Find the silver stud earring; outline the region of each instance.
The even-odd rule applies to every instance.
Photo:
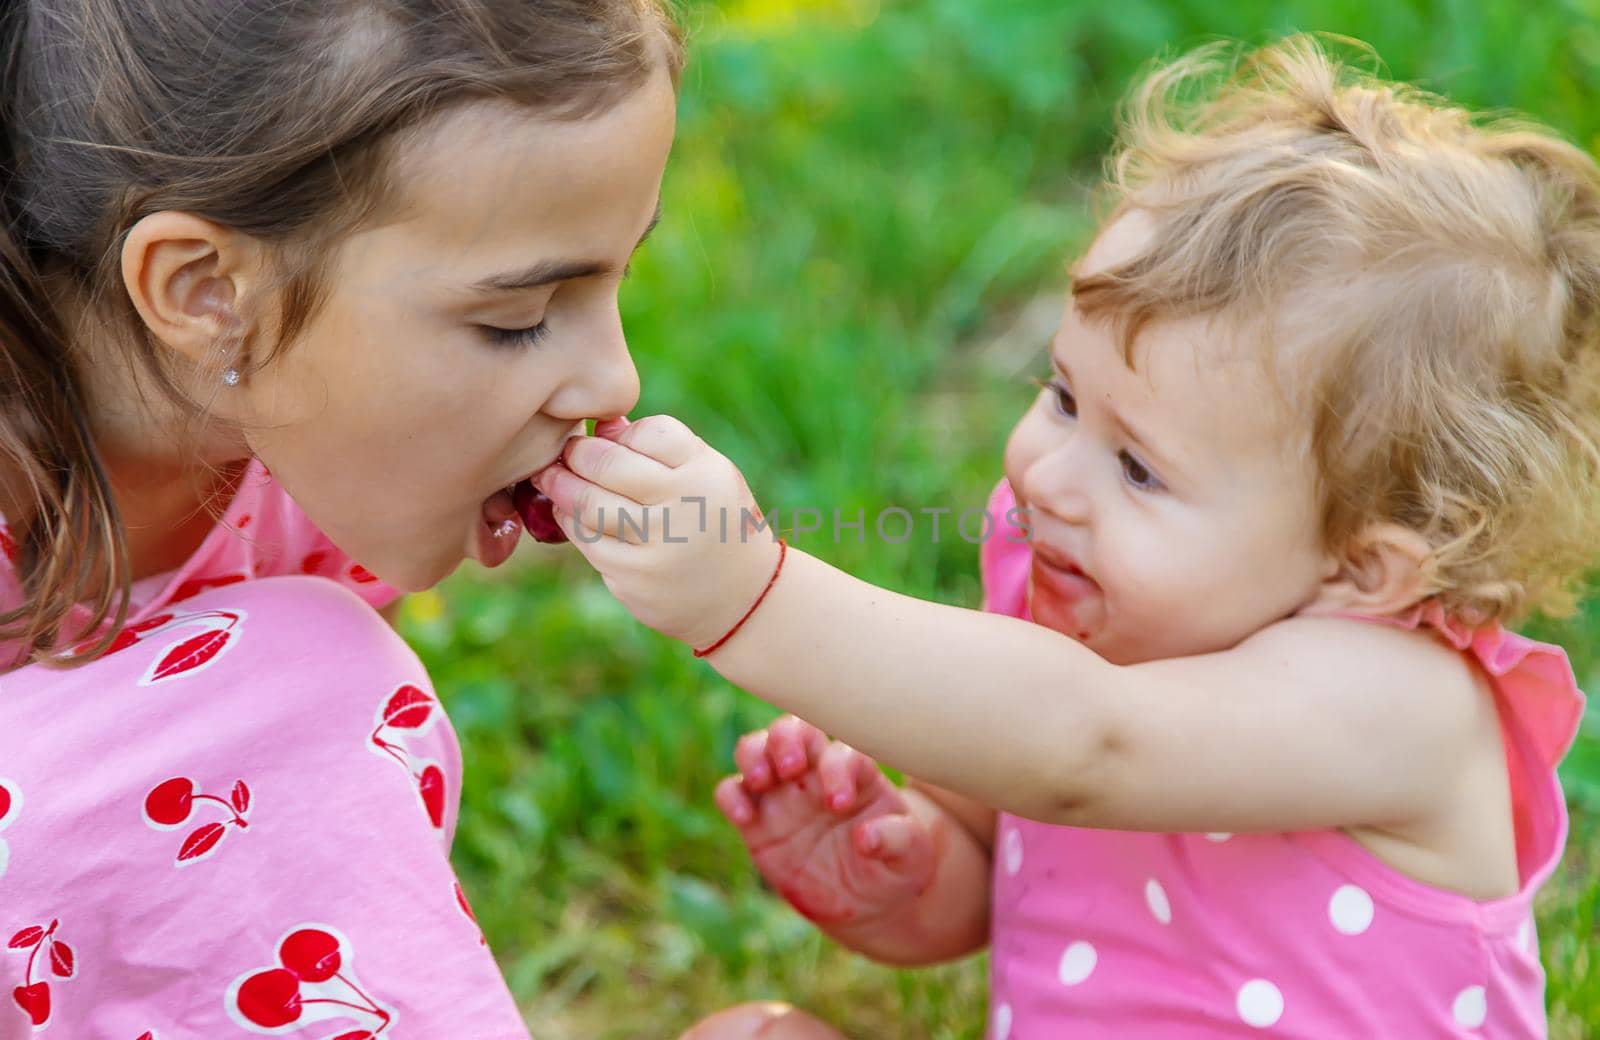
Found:
[[[222,374],[222,382],[229,387],[236,387],[240,381],[240,374],[237,368],[230,367]]]

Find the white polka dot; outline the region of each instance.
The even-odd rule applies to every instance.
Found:
[[[1219,843],[1228,841],[1233,836],[1231,832],[1209,832],[1204,836],[1210,841]]]
[[[1524,920],[1520,926],[1517,934],[1516,941],[1518,947],[1525,951],[1531,952],[1532,928],[1532,917]]]
[[[1452,1009],[1453,1017],[1457,1025],[1470,1029],[1479,1027],[1485,1022],[1487,1009],[1485,988],[1481,986],[1471,986],[1462,990],[1455,998]]]
[[[1059,978],[1062,984],[1070,986],[1077,985],[1086,979],[1094,970],[1097,960],[1095,948],[1089,942],[1077,941],[1068,946],[1062,956],[1059,967]]]
[[[1330,899],[1328,910],[1331,923],[1342,934],[1354,936],[1365,932],[1371,924],[1374,916],[1374,904],[1368,893],[1357,885],[1347,884],[1338,888]]]
[[[1009,875],[1016,875],[1021,868],[1024,850],[1022,836],[1018,830],[1011,828],[1006,833],[1003,846],[1004,866]]]
[[[994,1018],[993,1032],[995,1040],[1008,1040],[1012,1023],[1012,1010],[1009,1004],[1002,1003],[997,1007]]]
[[[1152,878],[1147,881],[1145,888],[1145,899],[1152,914],[1163,925],[1170,924],[1172,917],[1171,906],[1167,895],[1162,885],[1156,879]]]
[[[1276,1023],[1283,1013],[1284,1005],[1282,994],[1275,985],[1265,979],[1254,979],[1244,984],[1237,994],[1237,1012],[1246,1024],[1260,1028],[1269,1027]]]

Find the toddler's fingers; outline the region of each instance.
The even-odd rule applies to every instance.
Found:
[[[819,757],[817,767],[823,795],[828,808],[837,813],[844,813],[853,809],[858,799],[870,789],[869,785],[861,782],[863,778],[870,780],[870,775],[860,768],[863,763],[870,769],[875,769],[871,761],[847,744],[835,741],[826,746]]]
[[[827,737],[814,726],[792,715],[784,715],[768,726],[767,757],[777,776],[785,780],[793,780],[804,774],[814,762],[818,761],[827,744]]]
[[[925,826],[908,814],[888,814],[863,821],[854,828],[852,835],[854,848],[864,857],[877,860],[890,867],[899,867],[925,855],[931,855],[931,840]]]
[[[611,491],[643,506],[657,505],[672,497],[672,471],[655,460],[602,437],[578,437],[568,440],[561,461],[571,472],[597,486]]]
[[[690,461],[704,444],[686,425],[674,417],[666,415],[653,415],[631,423],[615,434],[614,440],[669,467],[679,467]]]
[[[718,783],[714,793],[714,802],[726,818],[737,827],[744,827],[754,822],[756,811],[756,803],[748,796],[740,776],[728,776]]]
[[[744,786],[752,793],[759,794],[771,788],[776,781],[766,750],[768,731],[764,729],[750,732],[740,737],[735,746],[734,755],[735,764],[744,778]]]
[[[541,471],[534,479],[534,485],[550,499],[557,515],[563,512],[571,515],[578,527],[637,545],[645,540],[646,524],[645,506],[589,481],[558,462]],[[625,515],[629,522],[622,523]]]

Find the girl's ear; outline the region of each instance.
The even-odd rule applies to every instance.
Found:
[[[1352,540],[1341,557],[1332,560],[1319,597],[1319,605],[1341,611],[1381,616],[1397,613],[1411,607],[1433,592],[1428,565],[1432,548],[1424,537],[1412,530],[1392,523],[1371,524]]]
[[[241,303],[262,286],[259,245],[248,236],[194,214],[164,210],[141,219],[128,232],[120,254],[123,281],[132,303],[155,338],[199,368],[244,368],[246,358],[227,355],[227,351],[242,353],[248,327]]]

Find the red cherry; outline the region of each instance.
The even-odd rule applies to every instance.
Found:
[[[10,811],[12,803],[12,796],[10,791],[5,785],[0,785],[0,819],[3,819]]]
[[[304,981],[315,982],[325,981],[338,972],[341,962],[338,940],[332,935],[319,929],[305,928],[294,932],[284,939],[279,948],[278,957],[283,966]]]
[[[295,1022],[301,1015],[301,997],[299,991],[299,979],[291,972],[280,968],[263,970],[245,979],[238,990],[236,1001],[239,1012],[252,1023],[267,1028],[273,1028]]]
[[[197,791],[193,782],[187,777],[174,777],[163,782],[149,792],[144,807],[146,816],[156,824],[174,826],[183,823],[191,815],[193,798]]]
[[[345,1033],[331,1039],[334,1040],[374,1040],[375,1034],[368,1030],[363,1029],[359,1029]]]
[[[35,1027],[40,1027],[49,1019],[51,1011],[51,1001],[48,983],[41,981],[28,986],[16,986],[13,991],[13,998],[16,1003],[29,1017],[31,1024]]]
[[[420,794],[429,818],[435,828],[442,828],[445,804],[445,780],[441,769],[435,765],[429,765],[423,771],[418,781]]]
[[[516,485],[514,491],[514,505],[528,531],[538,541],[544,543],[562,543],[569,539],[554,518],[553,502],[526,479]]]

